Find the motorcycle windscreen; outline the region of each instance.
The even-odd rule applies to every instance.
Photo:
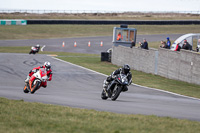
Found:
[[[41,68],[40,70],[40,74],[43,81],[47,80],[47,73],[45,69],[46,68]]]

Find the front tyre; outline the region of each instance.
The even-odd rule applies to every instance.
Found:
[[[31,94],[35,93],[36,90],[39,89],[40,83],[39,81],[36,81],[35,85],[33,85],[31,90]]]
[[[117,86],[115,86],[115,88],[113,90],[112,97],[111,95],[111,100],[115,101],[119,96],[122,90],[122,88]]]
[[[101,94],[101,98],[104,100],[107,100],[108,96],[107,98],[105,91],[103,90]]]

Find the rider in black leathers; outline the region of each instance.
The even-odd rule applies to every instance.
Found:
[[[129,65],[125,64],[127,65],[124,65],[123,67],[116,70],[110,75],[108,76],[106,80],[104,80],[104,82],[103,87],[106,92],[107,90],[108,85],[113,79],[114,81],[115,76],[118,74],[126,74],[127,76],[127,80],[128,78],[129,86],[132,82],[132,74],[131,74]],[[128,89],[126,86],[123,91],[128,91]]]

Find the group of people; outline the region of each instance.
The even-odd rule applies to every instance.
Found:
[[[192,50],[192,46],[190,45],[186,39],[184,39],[184,42],[181,48],[180,43],[177,44],[175,51],[180,51],[180,49],[191,50]],[[171,45],[171,42],[169,37],[165,38],[167,39],[167,41],[163,41],[162,39],[161,44],[161,46],[159,47],[163,48],[170,49]],[[144,43],[140,42],[139,43],[139,48],[146,49],[148,50],[149,48],[148,47],[148,43],[146,39],[144,37],[143,42]],[[135,42],[133,40],[130,47],[131,47],[131,48],[135,46]],[[197,46],[196,51],[199,52],[199,48]],[[198,41],[199,45],[200,43],[200,38]]]
[[[184,39],[184,42],[181,48],[180,43],[177,44],[175,51],[180,51],[180,49],[191,50],[192,50],[192,46],[190,45],[186,39]],[[161,44],[160,48],[161,47],[162,48],[170,49],[171,45],[171,42],[169,37],[165,38],[167,39],[167,41],[163,41],[162,39]],[[143,39],[143,43],[139,42],[140,47],[139,45],[139,47],[144,49],[148,49],[148,44],[146,40],[147,39]],[[136,45],[135,44],[134,42],[131,43],[135,45],[131,45],[131,48]],[[196,49],[198,53],[199,49],[199,48],[197,47]],[[200,45],[200,38],[198,41]]]
[[[180,43],[178,43],[175,49],[175,51],[180,51],[180,49],[191,50],[192,50],[192,46],[190,45],[186,39],[184,39],[184,42],[181,48]],[[198,53],[198,50],[197,51]]]
[[[175,51],[180,51],[180,49],[191,50],[192,50],[192,46],[190,45],[186,39],[184,39],[184,42],[181,48],[180,43],[178,43],[175,49]],[[169,38],[168,36],[167,38],[167,44],[166,42],[162,40],[161,42],[161,46],[159,47],[164,48],[170,49],[171,43],[170,39]]]
[[[139,42],[139,48],[145,49],[148,50],[149,49],[147,40],[144,38],[143,39],[143,43],[141,42]],[[135,47],[135,43],[134,40],[132,40],[130,48]]]
[[[165,38],[167,39],[167,42],[166,42],[162,40],[161,42],[161,46],[159,47],[163,48],[170,49],[171,45],[171,42],[169,37]]]

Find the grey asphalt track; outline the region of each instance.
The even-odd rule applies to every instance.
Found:
[[[69,63],[63,62],[46,55],[40,55],[16,54],[0,53],[0,97],[5,97],[11,99],[22,99],[26,101],[33,102],[37,102],[67,106],[80,108],[93,109],[100,111],[106,111],[119,113],[132,114],[140,114],[149,115],[166,116],[183,119],[187,119],[191,120],[200,121],[200,100],[193,99],[176,95],[142,87],[134,85],[129,85],[129,91],[122,93],[116,101],[106,100],[102,100],[100,96],[102,89],[102,84],[105,76],[82,68]],[[29,71],[34,67],[42,65],[44,61],[50,61],[52,65],[53,74],[53,78],[51,82],[48,82],[48,88],[42,88],[34,94],[25,94],[23,91],[24,84],[24,80]]]
[[[110,48],[112,47],[112,36],[103,36],[101,37],[86,37],[68,38],[48,39],[42,39],[22,40],[0,40],[0,46],[33,46],[37,44],[40,44],[41,46],[45,45],[44,51],[52,51],[67,52],[86,53],[95,54],[99,54],[106,51]],[[166,40],[166,37],[170,37],[171,40],[174,40],[181,36],[182,34],[161,34],[157,35],[137,35],[137,42],[142,41],[143,38],[146,38],[148,42],[152,42],[157,41]],[[76,40],[77,46],[78,47],[74,47],[74,43]],[[91,46],[92,47],[88,47],[88,43],[90,40]],[[101,41],[103,41],[103,47],[100,46]],[[62,47],[62,43],[65,42],[65,47]]]

